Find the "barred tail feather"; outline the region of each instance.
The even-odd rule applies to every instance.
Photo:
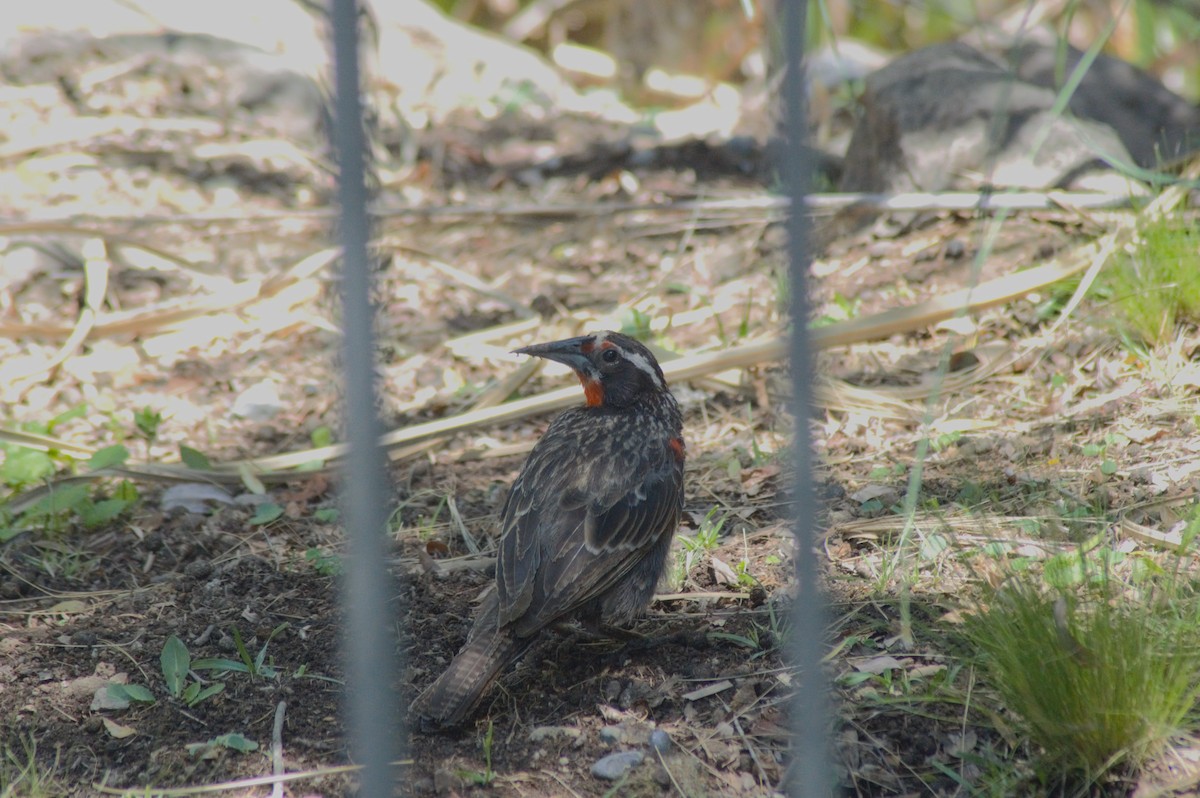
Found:
[[[494,600],[486,601],[466,643],[454,658],[444,673],[415,700],[410,709],[410,716],[421,731],[434,731],[455,727],[467,720],[488,689],[505,667],[524,652],[531,640],[514,637],[510,631],[497,628],[497,609]]]

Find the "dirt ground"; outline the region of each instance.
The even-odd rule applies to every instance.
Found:
[[[343,736],[336,571],[344,535],[336,516],[336,473],[268,482],[261,495],[284,511],[262,523],[252,487],[225,485],[241,503],[216,503],[203,512],[163,509],[164,482],[139,479],[140,501],[113,522],[23,531],[0,544],[0,783],[17,795],[177,794],[171,788],[221,785],[227,795],[266,795],[271,787],[238,781],[271,774],[274,740],[286,772],[305,776],[282,786],[284,796],[344,795],[353,783]],[[187,143],[101,140],[79,150],[114,176],[105,184],[55,184],[24,216],[92,208],[57,226],[8,232],[54,262],[5,279],[0,360],[49,358],[73,326],[85,287],[82,242],[104,239],[112,258],[103,311],[128,314],[134,323],[100,328],[58,369],[5,385],[0,412],[7,425],[44,421],[82,403],[87,409],[52,432],[85,448],[125,442],[138,462],[174,462],[182,443],[218,463],[305,449],[324,427],[337,434],[337,278],[329,268],[292,268],[331,244],[328,219],[306,212],[327,207],[328,175],[242,159],[196,162]],[[679,542],[672,574],[630,643],[552,631],[494,689],[475,723],[456,734],[414,737],[402,775],[413,794],[762,796],[776,792],[788,760],[786,705],[795,680],[782,663],[794,552],[788,532],[786,380],[778,362],[673,386],[684,408],[689,452],[684,537],[723,521],[713,546],[695,553]],[[379,221],[380,405],[389,430],[465,411],[521,365],[510,349],[599,325],[645,330],[666,354],[714,350],[783,333],[784,231],[770,215],[677,213],[462,214],[451,217],[388,216]],[[1120,359],[1101,312],[1088,310],[1068,332],[1039,341],[1055,297],[1047,293],[979,315],[967,329],[953,324],[821,353],[819,372],[863,388],[901,389],[922,385],[951,348],[950,372],[969,369],[993,343],[1021,348],[1004,370],[934,404],[943,437],[922,462],[921,506],[943,508],[923,533],[910,609],[918,627],[952,627],[968,581],[987,569],[972,554],[998,535],[1025,546],[1014,518],[1075,505],[1129,506],[1138,523],[1167,524],[1170,503],[1195,491],[1190,470],[1160,480],[1158,464],[1189,459],[1196,448],[1172,383]],[[833,733],[840,783],[849,795],[957,795],[995,763],[1028,754],[990,714],[940,697],[961,694],[976,676],[944,638],[911,640],[881,572],[922,432],[923,399],[896,399],[903,412],[872,412],[844,396],[825,396],[812,424],[819,460],[818,557],[830,606],[829,669],[838,713]],[[392,464],[395,619],[408,667],[395,685],[406,696],[431,681],[461,644],[481,589],[503,494],[549,414],[457,433]],[[404,179],[428,203],[516,206],[760,196],[769,180],[757,151],[700,145],[647,152],[614,147],[601,132],[565,118],[559,125],[463,126],[426,132],[421,151],[440,153]],[[1058,212],[1011,220],[979,274],[972,273],[980,221],[937,213],[830,242],[813,265],[813,307],[819,323],[879,312],[1005,273],[1074,246],[1096,221]],[[166,690],[161,653],[174,635],[195,659],[264,655],[258,673],[193,671],[204,686],[220,680],[224,690],[190,704]],[[286,275],[281,301],[196,310],[201,298]],[[245,391],[269,379],[280,397],[268,417],[246,418],[235,410]],[[111,682],[148,687],[154,701],[107,709],[93,702]],[[630,749],[645,760],[614,782],[591,774],[604,755]],[[1092,444],[1120,431],[1121,472],[1101,477]],[[973,536],[960,523],[956,507],[1005,509]],[[165,417],[152,442],[136,436],[131,414],[148,406]],[[551,369],[517,390],[524,396],[572,383]],[[1100,532],[1083,522],[1044,550]],[[549,140],[565,160],[521,159]],[[256,744],[252,751],[212,742],[234,733]],[[29,773],[46,780],[43,793],[30,788]],[[183,317],[157,313],[180,300]]]

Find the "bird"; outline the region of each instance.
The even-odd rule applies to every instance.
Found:
[[[482,600],[465,643],[446,669],[410,706],[410,716],[422,732],[447,731],[468,721],[498,675],[530,647],[546,627],[573,618],[590,627],[627,624],[649,604],[666,565],[672,540],[683,513],[685,449],[680,409],[651,350],[634,338],[611,330],[518,348],[513,352],[562,363],[574,370],[583,387],[584,403],[558,414],[532,449],[512,485],[502,509],[495,580]]]

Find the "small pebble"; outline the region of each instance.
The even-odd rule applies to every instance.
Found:
[[[72,645],[91,646],[96,644],[98,639],[96,634],[87,630],[81,630],[74,633],[70,638]]]
[[[660,729],[656,729],[650,735],[649,741],[652,748],[660,752],[666,752],[671,747],[671,740],[668,734]]]
[[[615,744],[620,742],[623,737],[623,732],[618,726],[606,726],[599,731],[599,736],[602,741],[608,744]]]
[[[640,751],[625,751],[607,755],[593,764],[591,768],[592,775],[607,780],[614,781],[620,778],[644,760],[644,754]]]
[[[234,416],[261,423],[269,420],[282,410],[282,404],[276,383],[272,380],[268,379],[259,382],[243,391],[235,398],[231,411]]]

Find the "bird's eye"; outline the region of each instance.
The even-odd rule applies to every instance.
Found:
[[[608,349],[603,351],[601,357],[604,362],[610,364],[614,364],[620,360],[620,355],[618,351],[614,349]]]

